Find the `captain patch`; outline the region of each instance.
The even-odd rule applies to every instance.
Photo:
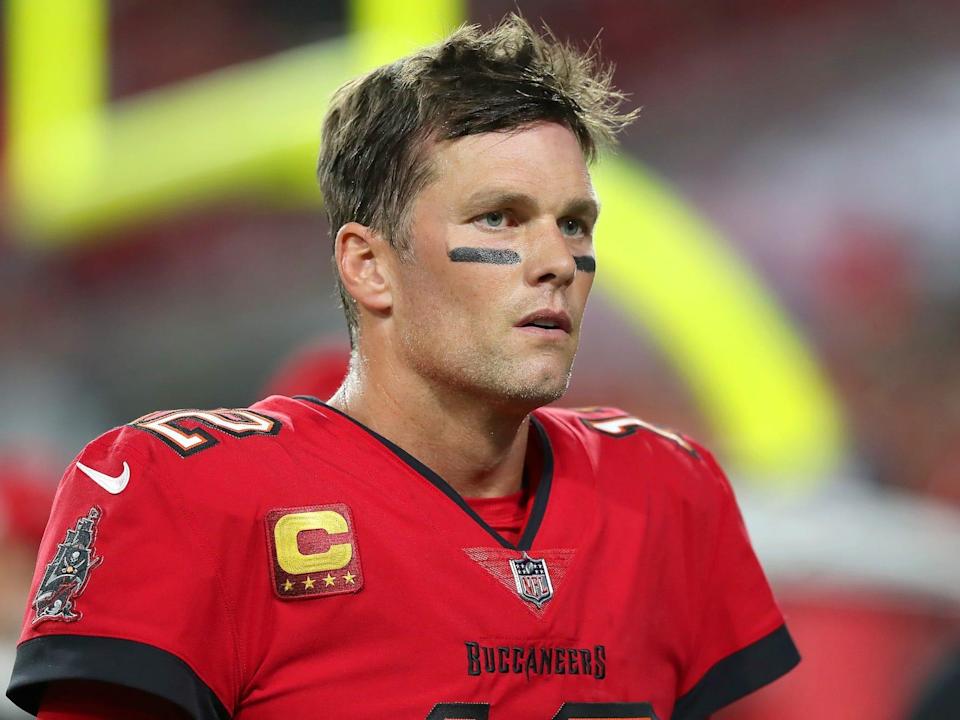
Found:
[[[339,503],[326,505],[272,510],[266,515],[267,539],[270,549],[272,579],[275,592],[281,599],[295,599],[356,592],[363,587],[363,578],[351,514],[347,505]]]

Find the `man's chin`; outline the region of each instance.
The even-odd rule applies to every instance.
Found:
[[[506,387],[499,388],[500,400],[506,404],[515,406],[519,410],[526,412],[551,403],[561,398],[568,388],[570,376],[568,374],[560,378],[542,379],[536,382],[520,383],[512,384]]]

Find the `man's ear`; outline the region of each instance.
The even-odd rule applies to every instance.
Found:
[[[390,262],[393,256],[392,249],[379,233],[366,226],[356,222],[348,222],[340,228],[335,238],[334,249],[336,262],[342,283],[347,291],[354,299],[358,305],[377,315],[386,316],[392,306]]]

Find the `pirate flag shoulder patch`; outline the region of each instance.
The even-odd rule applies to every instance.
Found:
[[[55,556],[47,565],[32,604],[35,612],[34,625],[49,620],[72,622],[79,620],[83,615],[76,607],[76,599],[83,591],[88,581],[90,572],[101,563],[102,557],[95,555],[94,545],[98,523],[103,511],[95,505],[76,521],[76,527],[67,529],[65,538],[58,546]]]

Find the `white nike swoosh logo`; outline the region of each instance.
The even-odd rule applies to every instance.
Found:
[[[108,492],[112,494],[120,494],[126,487],[130,478],[130,469],[126,461],[123,462],[123,470],[121,474],[115,477],[103,473],[86,466],[78,461],[76,466],[96,483]]]

